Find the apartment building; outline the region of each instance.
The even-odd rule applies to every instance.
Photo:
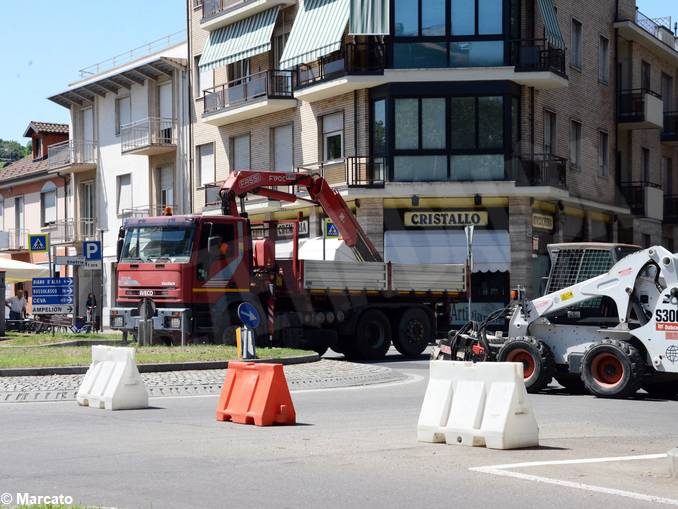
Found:
[[[103,241],[103,273],[93,275],[96,287],[103,288],[103,325],[109,324],[109,309],[115,298],[116,287],[115,270],[118,230],[126,218],[160,215],[169,207],[175,214],[191,212],[188,168],[188,106],[187,47],[184,34],[173,35],[82,70],[80,79],[48,99],[70,110],[70,140],[50,146],[49,172],[68,177],[68,194],[73,197],[69,202],[74,234],[77,240],[98,239]],[[77,242],[74,247],[81,251],[83,243]]]
[[[31,253],[28,249],[28,234],[46,233],[50,234],[50,241],[56,253],[67,254],[67,240],[63,235],[63,229],[68,217],[67,199],[68,177],[49,174],[48,149],[50,145],[67,142],[69,135],[69,128],[67,124],[34,121],[29,124],[23,136],[31,139],[33,151],[25,157],[3,168],[0,173],[0,255],[19,261],[48,266],[48,255],[44,253]],[[31,281],[10,285],[27,290],[31,294]],[[11,296],[16,288],[9,288],[7,294]]]
[[[673,88],[678,61],[672,32],[643,26],[632,0],[590,2],[582,0],[378,0],[359,2],[344,0],[264,0],[260,1],[190,0],[189,46],[195,111],[193,185],[195,211],[213,210],[218,184],[233,170],[243,169],[317,172],[337,186],[386,260],[409,263],[463,263],[466,249],[463,226],[475,224],[473,296],[489,310],[506,301],[509,287],[520,283],[535,295],[548,268],[547,243],[568,241],[627,241],[641,244],[671,242],[674,226],[662,218],[665,190],[675,156],[668,129],[674,117],[672,104],[656,100]],[[311,238],[322,234],[322,216],[314,206],[249,199],[248,211],[253,219],[290,219],[303,212],[302,230]],[[647,87],[641,83],[643,72],[651,77]],[[465,309],[459,308],[458,320],[466,319]],[[667,198],[669,210],[676,200]]]

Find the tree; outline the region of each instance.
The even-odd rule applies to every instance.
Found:
[[[8,164],[22,158],[29,153],[25,147],[15,141],[8,140],[4,140],[0,139],[0,162]]]

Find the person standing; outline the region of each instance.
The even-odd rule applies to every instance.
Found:
[[[16,294],[16,295],[12,297],[6,302],[6,306],[10,309],[10,320],[23,320],[25,317],[27,302],[23,290],[19,289]]]

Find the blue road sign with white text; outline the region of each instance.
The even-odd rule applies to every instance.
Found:
[[[260,316],[255,306],[248,302],[244,302],[239,305],[237,312],[238,312],[238,316],[245,326],[252,329],[256,329],[260,322]]]

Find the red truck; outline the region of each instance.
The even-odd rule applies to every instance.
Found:
[[[127,220],[119,233],[116,307],[111,309],[111,328],[136,335],[142,305],[152,310],[153,341],[168,344],[208,342],[234,344],[235,327],[241,326],[236,311],[239,304],[248,301],[258,309],[262,319],[255,332],[258,346],[277,345],[312,349],[322,354],[329,347],[352,358],[378,359],[384,356],[392,343],[405,356],[419,355],[436,337],[437,329],[447,331],[449,303],[463,297],[466,287],[466,274],[464,265],[406,265],[384,262],[339,193],[320,176],[303,173],[240,171],[231,174],[221,188],[222,215],[162,216]],[[265,238],[253,240],[251,223],[244,211],[244,197],[249,193],[289,202],[301,199],[321,207],[337,227],[345,243],[355,252],[356,262],[301,260],[298,255],[298,221],[293,222],[293,251],[291,259],[277,259],[275,252],[278,221],[265,222]],[[292,185],[296,193],[279,191]]]

